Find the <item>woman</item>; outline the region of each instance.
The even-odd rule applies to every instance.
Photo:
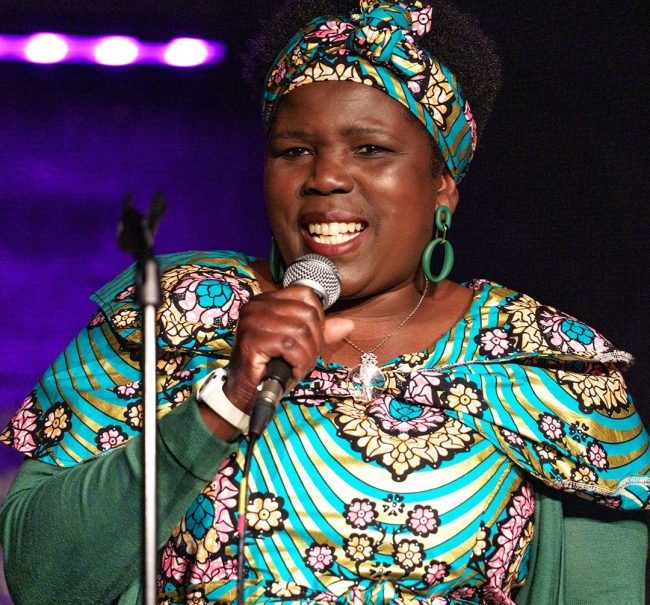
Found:
[[[630,359],[589,327],[524,295],[482,280],[463,286],[449,282],[451,217],[458,201],[457,183],[466,172],[476,144],[475,114],[485,119],[495,82],[483,82],[479,72],[496,64],[490,46],[471,21],[441,3],[364,1],[333,7],[288,5],[255,48],[258,64],[275,35],[282,37],[265,79],[264,109],[269,131],[265,167],[266,202],[276,245],[271,264],[230,252],[185,253],[161,257],[164,298],[159,315],[161,604],[234,602],[237,567],[236,499],[246,447],[247,415],[268,360],[280,356],[291,366],[294,382],[255,450],[245,520],[250,537],[245,550],[246,602],[486,604],[608,602],[642,602],[627,579],[620,586],[597,576],[583,589],[598,558],[598,537],[642,546],[603,560],[614,580],[642,567],[644,528],[634,520],[598,530],[583,570],[557,555],[576,547],[575,527],[562,528],[561,503],[545,491],[574,493],[615,509],[650,508],[648,439],[628,397],[619,371]],[[19,603],[135,603],[139,596],[138,432],[141,427],[139,368],[140,321],[133,297],[132,270],[96,293],[99,312],[26,400],[1,439],[35,459],[25,462],[1,511],[8,580]],[[309,251],[334,260],[342,278],[341,300],[325,313],[312,291],[303,287],[278,288],[282,266]],[[446,250],[442,270],[430,259],[436,246]],[[462,52],[470,39],[477,56]],[[470,110],[471,92],[482,101]]]

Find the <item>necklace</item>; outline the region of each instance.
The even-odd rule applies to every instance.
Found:
[[[344,338],[345,342],[361,353],[360,364],[351,370],[348,377],[352,395],[355,401],[366,403],[374,401],[384,389],[387,381],[386,374],[377,366],[378,358],[374,353],[396,334],[420,308],[428,291],[429,281],[427,280],[422,294],[417,304],[411,311],[394,329],[369,351],[365,351],[358,346],[348,338]]]

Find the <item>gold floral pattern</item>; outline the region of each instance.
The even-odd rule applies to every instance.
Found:
[[[246,521],[249,528],[254,532],[264,535],[271,535],[274,531],[283,529],[284,525],[284,521],[287,517],[287,513],[283,506],[283,499],[272,494],[255,493],[250,496],[246,511]]]
[[[473,442],[473,430],[452,417],[446,417],[442,425],[427,433],[412,435],[405,433],[392,434],[383,430],[375,418],[370,415],[365,404],[350,399],[346,399],[334,405],[335,414],[334,419],[340,430],[341,435],[346,438],[354,449],[362,453],[365,459],[374,460],[390,472],[394,480],[403,481],[412,472],[427,465],[435,469],[445,460],[452,458],[457,452],[467,451]]]
[[[345,383],[346,368],[324,364],[281,402],[264,438],[275,454],[257,450],[251,470],[251,484],[266,491],[251,494],[245,518],[248,536],[244,573],[258,603],[283,599],[305,602],[335,602],[343,595],[352,602],[373,602],[374,594],[385,580],[393,583],[396,603],[503,602],[505,592],[525,579],[528,542],[532,539],[531,490],[521,488],[524,474],[531,474],[559,489],[577,491],[607,506],[625,509],[650,507],[645,479],[650,463],[631,401],[626,400],[618,363],[602,363],[599,351],[582,351],[597,341],[593,332],[557,313],[544,314],[547,349],[521,351],[510,321],[513,302],[526,307],[514,292],[487,282],[476,282],[477,293],[465,327],[450,334],[442,363],[437,349],[397,359],[390,369],[387,390],[371,404],[355,404]],[[67,467],[79,461],[64,458],[70,452],[85,459],[123,444],[137,433],[141,394],[133,332],[108,339],[116,331],[107,326],[89,329],[66,352],[71,380],[60,382],[61,365],[44,377],[2,434],[2,439],[28,455]],[[242,437],[240,453],[229,457],[208,487],[196,496],[161,552],[161,602],[172,604],[231,602],[237,573],[237,494],[246,442]],[[163,272],[178,277],[167,286],[176,293],[177,314],[201,331],[211,321],[218,338],[202,342],[191,336],[176,347],[161,334],[162,357],[158,379],[162,415],[215,365],[227,360],[233,337],[230,312],[212,312],[211,300],[225,292],[220,275],[245,272],[242,258],[203,265],[200,256],[193,256],[186,273],[179,264]],[[586,413],[579,406],[598,412],[599,382],[613,374],[610,409],[626,405],[623,422]],[[128,291],[128,275],[106,291],[106,318],[132,305],[127,296],[111,307],[116,292]],[[453,503],[456,477],[462,485],[464,502],[476,501],[471,519]],[[71,428],[56,442],[48,441],[43,429],[49,415],[51,437],[58,438],[68,416]],[[478,334],[490,334],[490,356],[479,353]],[[103,370],[116,360],[126,372],[118,379]],[[93,397],[109,405],[93,407],[82,384],[93,383]],[[492,490],[497,500],[476,499],[475,486]],[[447,543],[449,534],[463,535],[462,550]],[[109,361],[89,368],[78,361],[90,357]],[[75,415],[60,402],[42,409],[46,402],[75,401]],[[495,477],[485,469],[498,465],[508,474]],[[322,516],[312,525],[304,523],[314,509]],[[240,287],[258,289],[249,273]],[[233,311],[234,297],[223,295],[224,306]],[[278,573],[278,558],[292,563]],[[615,491],[624,479],[632,487]],[[461,568],[469,571],[461,579],[456,572]]]
[[[291,582],[269,582],[265,595],[269,597],[289,598],[302,596],[304,589],[295,582],[289,581]]]
[[[134,309],[126,308],[115,313],[112,318],[112,322],[116,327],[121,329],[139,326],[140,318],[140,312]]]
[[[45,416],[43,428],[43,435],[46,440],[52,442],[56,442],[61,440],[65,432],[70,429],[71,418],[68,406],[64,403],[59,403],[50,409]]]
[[[374,539],[364,534],[360,534],[352,533],[346,541],[344,546],[345,552],[349,559],[356,562],[361,562],[367,560],[374,555],[375,548]]]
[[[628,411],[629,405],[625,384],[621,372],[614,368],[609,369],[605,366],[588,363],[584,365],[583,371],[576,371],[558,370],[558,378],[561,384],[569,389],[575,396],[579,402],[579,406],[582,411],[589,414],[595,411],[599,411],[611,416]]]
[[[523,351],[529,351],[538,352],[547,348],[536,320],[536,313],[541,305],[529,296],[519,294],[513,298],[503,306],[503,311],[508,315],[508,321],[512,328],[511,335],[515,337],[517,348]]]
[[[452,410],[477,416],[487,407],[477,386],[469,381],[459,379],[454,381],[441,398]]]
[[[424,552],[422,544],[416,540],[410,540],[406,539],[400,541],[396,547],[394,555],[395,561],[408,573],[422,564]]]

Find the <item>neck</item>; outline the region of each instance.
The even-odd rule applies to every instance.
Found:
[[[393,321],[397,318],[401,320],[413,309],[423,296],[426,282],[421,283],[414,281],[384,292],[363,297],[339,299],[335,305],[328,312],[328,316],[335,317],[344,317],[354,320],[357,325],[366,323],[387,322]],[[439,285],[429,284],[426,298],[434,298]]]

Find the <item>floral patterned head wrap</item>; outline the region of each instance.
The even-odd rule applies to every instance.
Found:
[[[459,84],[450,70],[417,44],[417,39],[431,30],[432,8],[421,0],[402,1],[360,0],[360,11],[347,17],[318,17],[293,36],[276,58],[267,76],[263,102],[264,121],[269,124],[280,98],[299,86],[313,82],[332,80],[340,81],[349,80],[378,88],[403,105],[419,120],[434,139],[451,174],[457,182],[465,175],[476,146],[476,125],[468,103],[462,96]]]

